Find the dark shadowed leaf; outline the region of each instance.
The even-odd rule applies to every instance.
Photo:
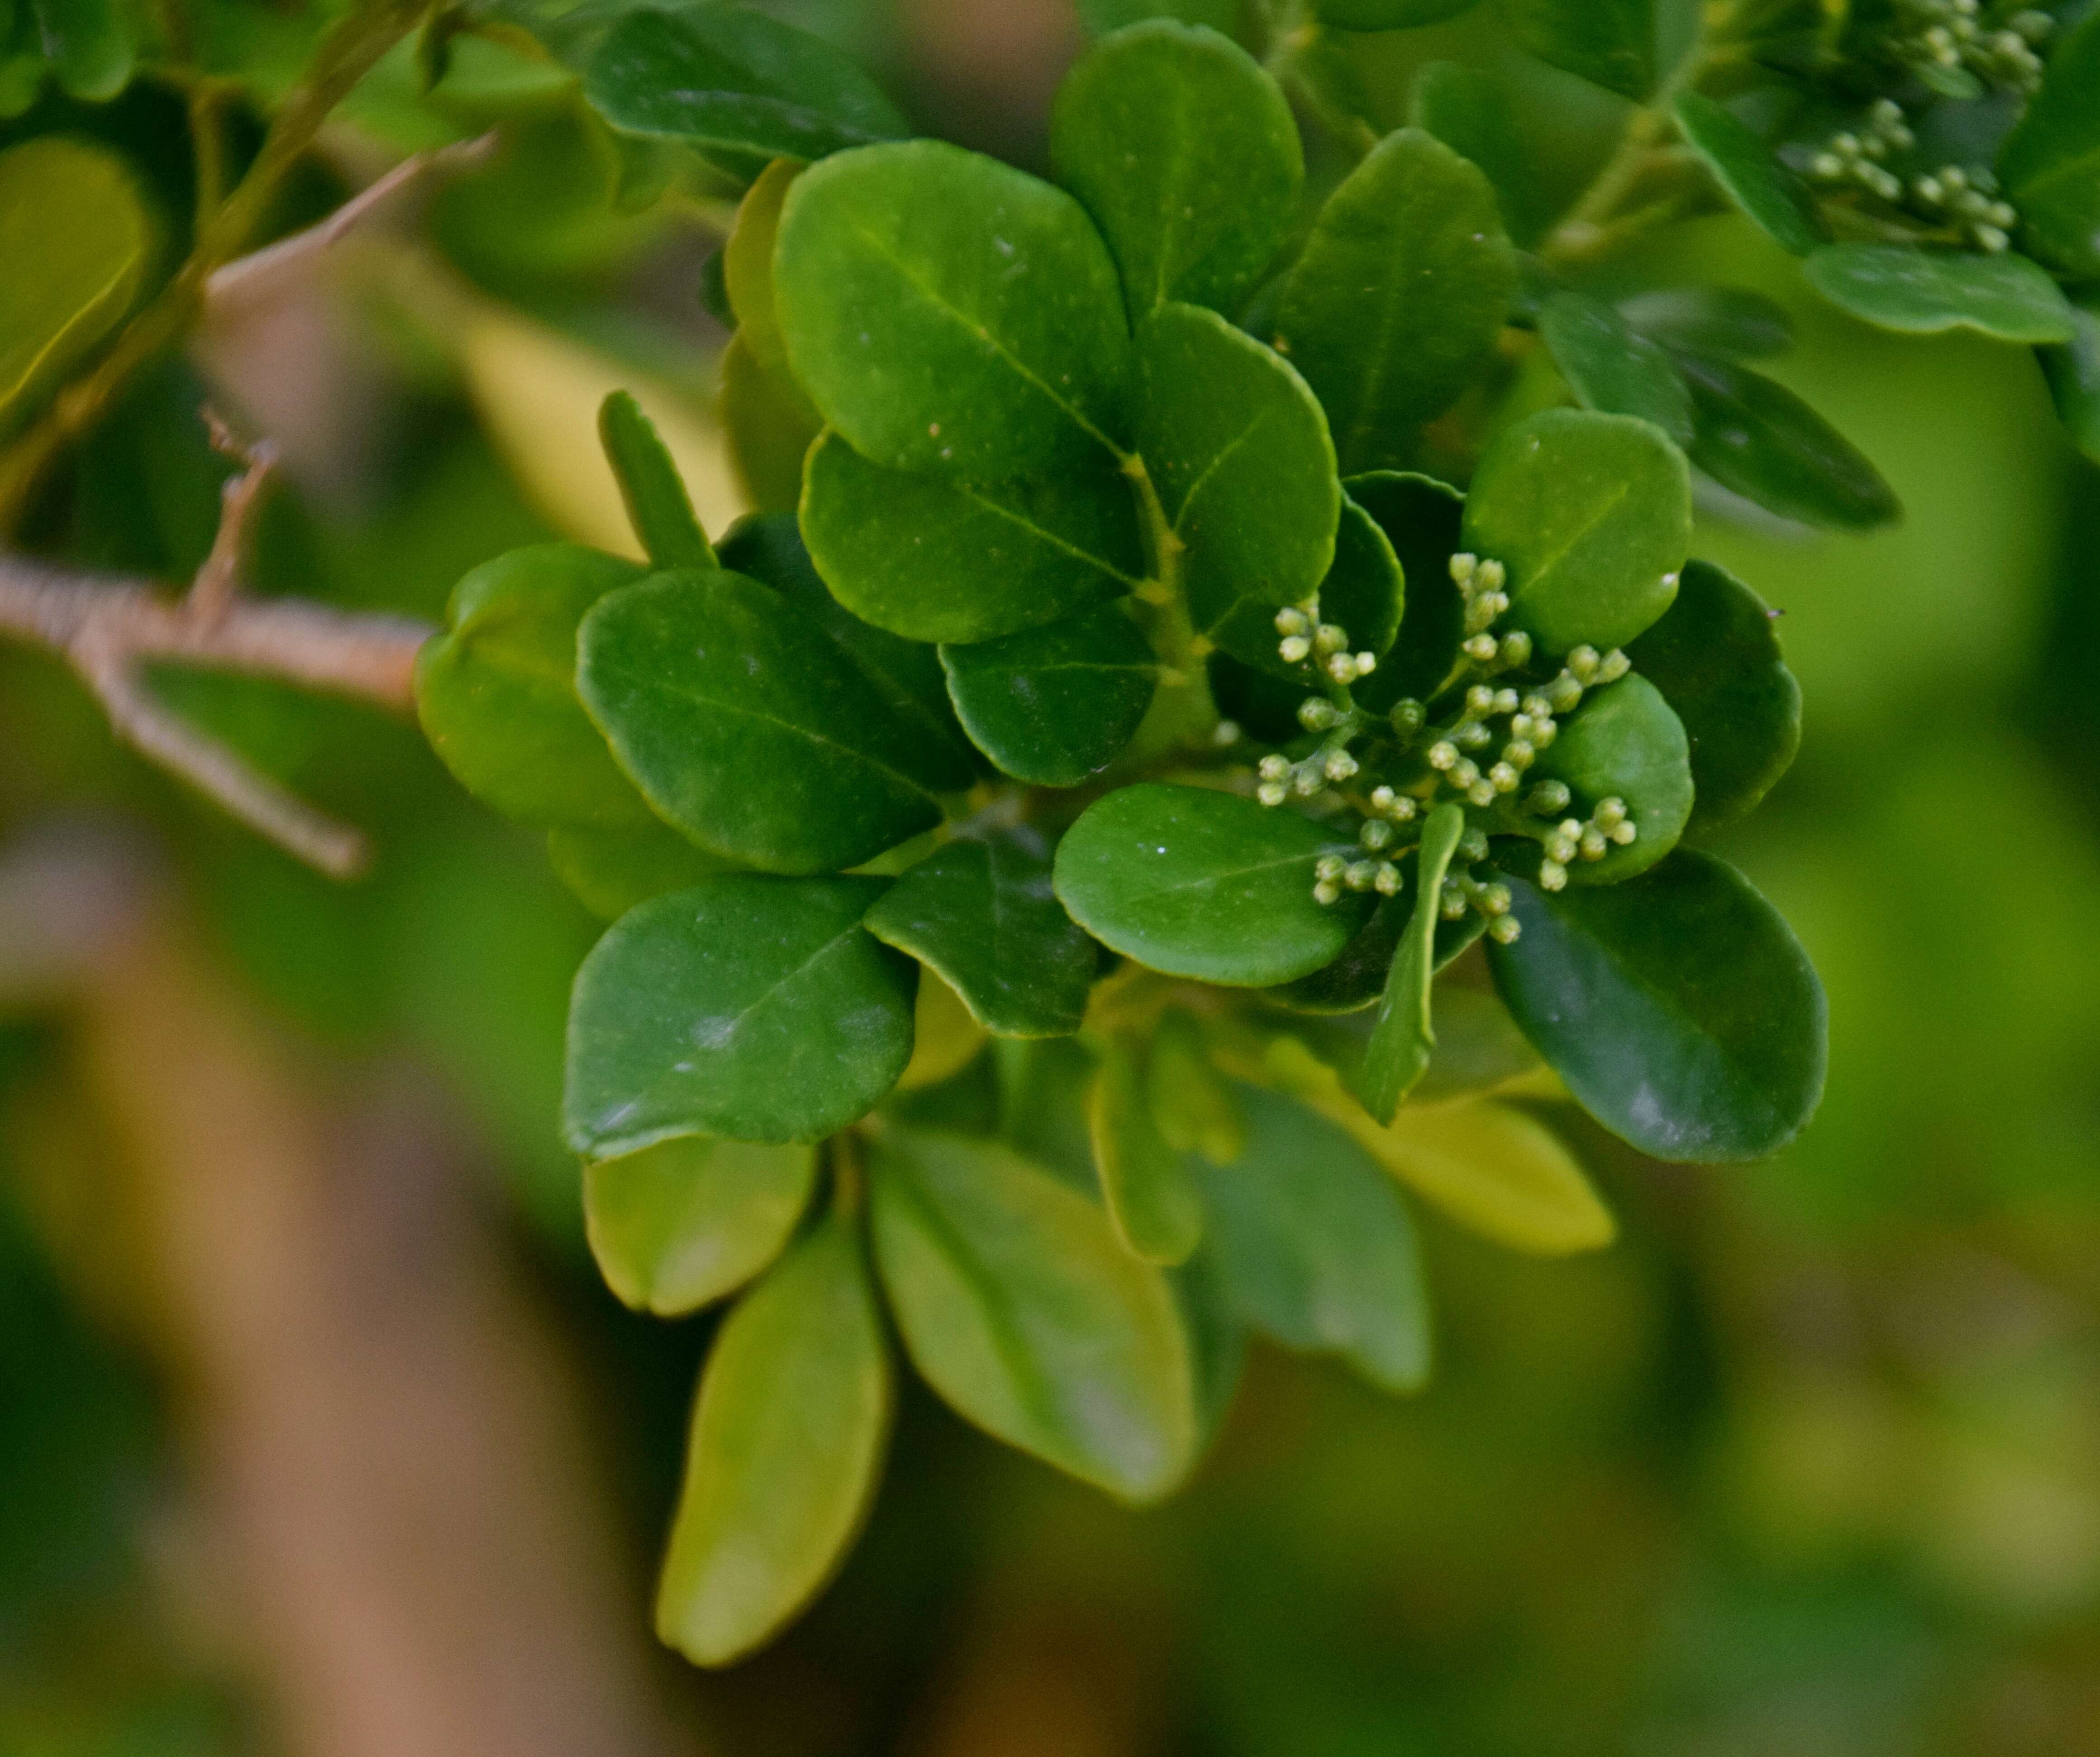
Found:
[[[994,640],[939,649],[957,716],[971,739],[1005,774],[1038,785],[1072,786],[1106,766],[1122,751],[1142,721],[1156,689],[1158,667],[1150,644],[1121,605],[1110,603],[1049,625]]]
[[[129,15],[115,0],[28,0],[23,9],[33,21],[35,37],[64,90],[72,97],[100,103],[117,96],[128,82],[135,66],[137,47]],[[77,210],[81,220],[92,218],[86,210]]]
[[[2045,81],[1998,154],[1997,174],[2005,195],[2021,216],[2018,241],[2022,247],[2075,279],[2100,278],[2100,15],[2089,15],[2049,55]]]
[[[1503,0],[1504,9],[1522,46],[1541,60],[1636,101],[1646,99],[1655,86],[1657,70],[1653,0]]]
[[[1418,27],[1441,21],[1469,10],[1478,0],[1318,0],[1312,9],[1322,22],[1341,29],[1361,31],[1379,31]]]
[[[858,878],[788,880],[727,874],[640,904],[602,936],[578,971],[570,1010],[563,1120],[571,1146],[589,1157],[619,1156],[676,1135],[704,1132],[748,1141],[813,1141],[865,1115],[894,1084],[911,1056],[913,965],[862,929],[859,920],[884,881]]]
[[[1714,100],[1697,92],[1685,92],[1676,101],[1674,115],[1687,141],[1725,192],[1758,227],[1785,249],[1798,256],[1813,249],[1829,235],[1810,190],[1753,130]]]
[[[1807,1122],[1821,1094],[1826,1058],[1826,1009],[1820,984],[1785,921],[1737,872],[1710,856],[1682,849],[1648,873],[1621,884],[1547,894],[1511,880],[1521,937],[1511,946],[1489,945],[1489,960],[1503,998],[1531,1040],[1594,1118],[1646,1153],[1665,1160],[1709,1162],[1757,1159],[1786,1144]]]
[[[2060,418],[2073,442],[2090,459],[2100,463],[2100,310],[2089,302],[2072,307],[2073,335],[2064,345],[2040,348],[2037,353]]]
[[[1661,346],[1635,333],[1618,311],[1608,302],[1586,294],[1568,291],[1551,298],[1539,316],[1539,332],[1562,376],[1585,408],[1603,413],[1635,417],[1652,422],[1681,446],[1692,441],[1693,429],[1690,394],[1672,358]]]
[[[1621,301],[1619,309],[1629,324],[1639,333],[1671,349],[1730,359],[1762,357],[1783,353],[1793,345],[1793,324],[1785,309],[1762,295],[1735,288],[1691,286],[1653,289]]]
[[[1449,572],[1450,557],[1461,547],[1464,496],[1446,483],[1412,472],[1377,471],[1348,478],[1343,486],[1351,500],[1370,514],[1392,542],[1405,581],[1404,615],[1400,630],[1377,671],[1356,686],[1356,700],[1374,712],[1384,713],[1404,696],[1427,701],[1450,673],[1463,633],[1464,602]]]
[[[1868,531],[1900,517],[1900,502],[1873,464],[1800,399],[1772,380],[1731,363],[1684,355],[1679,362],[1693,397],[1696,433],[1690,452],[1693,462],[1722,486],[1785,517],[1823,528]]]
[[[1567,868],[1571,885],[1612,884],[1652,867],[1678,842],[1693,810],[1694,787],[1685,730],[1661,691],[1638,673],[1591,691],[1564,722],[1554,743],[1539,756],[1533,774],[1566,782],[1577,800],[1591,807],[1608,797],[1621,798],[1639,834],[1630,845],[1612,845],[1599,861],[1577,860]]]

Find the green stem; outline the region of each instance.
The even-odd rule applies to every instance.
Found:
[[[1175,746],[1202,744],[1217,726],[1219,716],[1209,689],[1204,663],[1210,643],[1196,633],[1188,610],[1182,579],[1183,543],[1169,521],[1141,457],[1132,453],[1123,465],[1138,499],[1149,575],[1136,592],[1142,623],[1162,664],[1161,686],[1145,722],[1132,741],[1132,753],[1142,756]]]
[[[298,83],[287,95],[246,174],[198,228],[190,254],[154,299],[131,319],[95,366],[62,389],[39,420],[0,457],[0,535],[17,527],[31,497],[58,458],[105,415],[137,372],[181,340],[201,313],[210,276],[246,249],[267,219],[288,177],[312,143],[326,117],[373,66],[413,28],[430,0],[374,0],[341,20],[322,42]]]

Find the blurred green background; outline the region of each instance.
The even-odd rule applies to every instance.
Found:
[[[1624,1223],[1616,1248],[1565,1262],[1514,1258],[1426,1216],[1441,1365],[1421,1397],[1386,1401],[1332,1366],[1258,1351],[1215,1457],[1169,1507],[1132,1514],[981,1437],[914,1392],[869,1533],[836,1587],[775,1649],[725,1676],[688,1672],[646,1642],[649,1580],[708,1319],[668,1326],[622,1313],[582,1250],[576,1174],[554,1128],[567,978],[596,930],[532,845],[460,796],[408,726],[261,686],[171,674],[170,698],[378,843],[375,872],[348,889],[310,876],[114,748],[91,704],[47,660],[0,649],[0,1752],[58,1757],[424,1748],[387,1735],[389,1605],[435,1604],[462,1753],[496,1736],[472,1692],[507,1688],[489,1653],[606,1652],[535,1671],[549,1750],[1354,1757],[1367,1754],[2074,1754],[2100,1747],[2100,473],[2069,453],[2026,350],[1874,333],[1811,301],[1792,263],[1736,223],[1682,227],[1604,285],[1679,278],[1759,287],[1795,313],[1802,346],[1775,368],[1880,466],[1908,510],[1892,532],[1845,540],[1706,519],[1698,543],[1774,603],[1807,707],[1798,765],[1726,850],[1796,924],[1829,989],[1833,1057],[1821,1116],[1780,1160],[1736,1170],[1658,1167],[1578,1123],[1575,1136]],[[87,559],[180,578],[208,545],[219,475],[193,412],[205,395],[265,402],[293,462],[262,532],[260,585],[435,617],[457,575],[499,549],[604,518],[577,475],[607,373],[682,408],[702,510],[730,495],[705,424],[714,330],[693,295],[722,210],[704,198],[627,214],[571,107],[515,128],[511,156],[259,338],[225,337],[149,376],[84,452],[48,515]],[[1074,25],[1055,7],[806,2],[776,9],[871,56],[931,129],[1029,158]],[[170,1116],[135,1045],[200,1009],[195,1053],[254,1057],[233,1084],[278,1132],[213,1207],[145,1159]],[[51,869],[122,875],[83,981],[22,978],[23,916]],[[179,190],[179,106],[144,88],[63,122],[118,141]],[[242,1332],[258,1260],[334,1323]],[[1414,60],[1481,51],[1462,29],[1425,33],[1371,82],[1392,121]],[[1532,126],[1579,148],[1596,118],[1547,81]],[[421,127],[379,80],[352,121],[397,148]],[[323,1193],[302,1216],[259,1194],[280,1159]],[[488,1590],[425,1592],[452,1544]],[[303,1380],[313,1403],[273,1415],[271,1372]],[[310,1418],[335,1438],[306,1455],[271,1441]],[[298,1534],[326,1530],[348,1561],[315,1562]],[[315,1708],[364,1688],[369,1720]],[[207,1178],[227,1155],[207,1139],[187,1147]]]

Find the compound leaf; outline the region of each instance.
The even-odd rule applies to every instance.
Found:
[[[1121,1247],[1100,1207],[1056,1177],[990,1141],[894,1132],[872,1146],[869,1157],[871,1208],[877,1264],[903,1340],[918,1370],[955,1410],[990,1433],[1127,1501],[1154,1501],[1174,1489],[1193,1461],[1197,1437],[1188,1344],[1172,1295],[1160,1272]]]
[[[1109,603],[1048,625],[985,642],[939,648],[955,712],[973,742],[1004,773],[1035,785],[1074,786],[1105,767],[1123,750],[1143,720],[1157,687],[1158,665],[1149,642],[1121,605]]]
[[[1878,328],[1907,333],[1933,335],[1962,327],[1998,340],[2027,343],[2062,342],[2071,338],[2074,327],[2071,305],[2052,277],[2022,254],[1931,251],[1903,246],[1843,243],[1815,249],[1805,263],[1807,279],[1830,302]]]
[[[778,1256],[805,1209],[815,1175],[815,1148],[807,1145],[765,1146],[689,1136],[667,1140],[625,1157],[596,1162],[585,1168],[584,1194],[587,1234],[600,1270],[615,1294],[629,1307],[672,1317],[691,1311],[734,1291]]]
[[[1238,794],[1167,784],[1145,783],[1118,790],[1091,805],[1061,841],[1054,866],[1057,893],[1077,922],[1110,947],[1156,970],[1228,986],[1256,987],[1286,982],[1318,969],[1340,952],[1370,912],[1370,894],[1348,892],[1325,907],[1312,896],[1315,863],[1323,854],[1354,854],[1355,845],[1286,809],[1268,810]]]
[[[641,903],[607,931],[585,960],[576,979],[569,1018],[564,1121],[571,1146],[591,1158],[616,1157],[676,1135],[704,1132],[743,1141],[816,1140],[864,1115],[895,1083],[911,1056],[914,965],[866,933],[860,919],[885,884],[864,877],[790,880],[731,873]]]
[[[1733,869],[1705,854],[1680,849],[1651,872],[1621,884],[1545,894],[1516,879],[1510,881],[1522,936],[1511,946],[1489,945],[1489,957],[1502,994],[1527,1035],[1591,1116],[1642,1150],[1663,1160],[1710,1162],[1756,1159],[1785,1146],[1807,1122],[1821,1094],[1826,1059],[1826,1007],[1821,987],[1799,943],[1780,915]]]
[[[998,480],[1091,462],[1115,425],[1129,346],[1117,271],[1092,222],[1071,196],[997,161],[933,140],[862,148],[823,161],[799,177],[788,196],[774,257],[775,298],[794,373],[827,422],[871,462],[977,481]]]

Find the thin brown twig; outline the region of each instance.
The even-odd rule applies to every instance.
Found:
[[[276,448],[266,439],[247,444],[240,443],[212,409],[203,411],[214,449],[243,463],[244,468],[222,484],[220,518],[210,553],[195,576],[188,598],[188,606],[198,617],[215,621],[224,615],[239,590],[249,524],[276,463]]]

